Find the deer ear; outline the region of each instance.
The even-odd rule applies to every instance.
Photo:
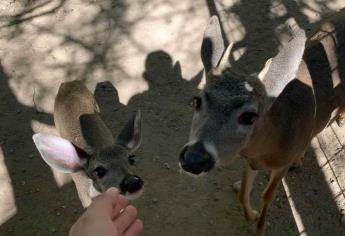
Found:
[[[91,114],[84,114],[79,117],[82,135],[86,142],[88,146],[87,148],[91,150],[87,150],[91,153],[93,152],[92,150],[99,150],[106,147],[108,142],[106,141],[110,140],[114,143],[115,142],[113,137],[110,131],[104,123],[101,118],[99,114],[95,113]]]
[[[116,143],[121,145],[129,149],[131,153],[132,153],[138,149],[141,143],[141,114],[140,109],[136,114],[131,117],[120,133],[117,138]]]
[[[270,67],[272,62],[272,58],[271,58],[267,60],[263,69],[259,72],[257,76],[259,79],[259,80],[263,81],[264,77],[265,78]]]
[[[217,16],[212,16],[209,21],[204,33],[203,39],[201,47],[201,57],[206,73],[217,66],[224,52],[225,47],[220,25],[219,20]]]
[[[231,51],[233,47],[234,43],[232,43],[234,42],[230,43],[224,52],[219,62],[218,67],[218,68],[223,69],[228,66],[230,66],[229,60],[230,54],[231,56]]]
[[[71,173],[76,172],[82,169],[85,163],[86,159],[80,158],[76,149],[71,142],[65,139],[49,134],[38,133],[33,135],[33,140],[44,161],[53,168],[65,173]]]
[[[272,97],[277,97],[282,91],[289,82],[295,78],[300,64],[301,63],[305,47],[306,39],[307,39],[304,30],[300,29],[296,29],[294,38],[285,45],[275,57],[271,61],[268,69],[266,74],[262,80],[266,88],[268,95]]]

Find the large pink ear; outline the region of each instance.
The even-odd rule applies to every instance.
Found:
[[[76,172],[82,169],[84,163],[83,159],[78,156],[76,148],[72,144],[72,143],[65,139],[49,134],[38,133],[33,135],[33,140],[44,161],[50,166],[62,172],[67,173],[71,173]]]

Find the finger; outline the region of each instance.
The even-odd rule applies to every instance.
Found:
[[[140,235],[143,229],[143,223],[140,219],[136,219],[133,224],[129,226],[127,230],[125,232],[123,236],[136,236]]]
[[[107,191],[93,199],[91,204],[89,208],[91,210],[96,210],[101,214],[106,214],[112,216],[113,214],[112,212],[118,201],[119,195],[120,195],[118,190],[115,188],[109,188]]]
[[[135,220],[137,216],[137,212],[136,208],[130,205],[131,206],[127,206],[124,210],[114,221],[114,223],[117,229],[119,235],[122,235],[125,231]]]
[[[117,203],[114,209],[113,210],[113,217],[112,217],[113,219],[118,216],[121,212],[128,204],[128,200],[125,196],[121,195],[119,195]]]

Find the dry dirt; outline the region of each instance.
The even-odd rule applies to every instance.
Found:
[[[0,213],[1,218],[0,235],[66,235],[71,225],[83,211],[74,186],[68,179],[55,173],[42,161],[31,139],[33,132],[55,132],[51,111],[54,97],[61,81],[81,79],[95,93],[104,119],[115,135],[132,112],[140,108],[143,116],[143,144],[137,153],[135,172],[145,180],[146,185],[144,195],[133,203],[139,210],[145,225],[144,235],[150,236],[233,235],[252,235],[254,227],[245,221],[242,211],[231,186],[241,177],[241,159],[222,167],[206,177],[195,179],[180,173],[177,163],[179,150],[187,140],[192,112],[188,104],[191,97],[198,92],[198,86],[202,78],[202,69],[199,52],[203,31],[210,14],[220,14],[228,41],[236,41],[237,67],[248,73],[258,71],[267,59],[276,53],[280,45],[286,43],[290,36],[287,25],[291,25],[294,19],[309,32],[315,30],[319,21],[345,6],[343,1],[286,1],[261,0],[222,1],[106,0],[81,0],[27,1],[1,0],[0,5],[0,143],[1,147],[0,190]],[[345,229],[340,222],[340,213],[318,164],[314,157],[314,153],[311,148],[305,157],[303,168],[289,173],[286,180],[308,235],[345,235]],[[299,235],[285,192],[280,186],[270,213],[267,235]],[[259,196],[268,178],[263,173],[257,181],[253,196],[255,208],[260,207]],[[16,214],[11,214],[13,202],[16,207]]]

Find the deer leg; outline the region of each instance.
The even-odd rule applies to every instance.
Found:
[[[261,236],[265,235],[265,225],[269,207],[273,200],[274,196],[275,190],[280,182],[287,172],[288,171],[288,167],[277,170],[272,170],[271,173],[269,182],[264,191],[262,196],[263,202],[263,207],[258,221],[256,234],[257,236]]]
[[[306,149],[300,156],[295,159],[289,168],[288,172],[289,171],[293,171],[298,168],[302,166],[303,162],[303,158],[305,157]]]
[[[246,160],[245,163],[245,167],[240,190],[238,194],[239,200],[244,210],[244,212],[245,216],[248,221],[256,221],[259,215],[257,211],[252,209],[250,200],[250,196],[253,184],[254,181],[258,171],[253,170],[247,162]]]

